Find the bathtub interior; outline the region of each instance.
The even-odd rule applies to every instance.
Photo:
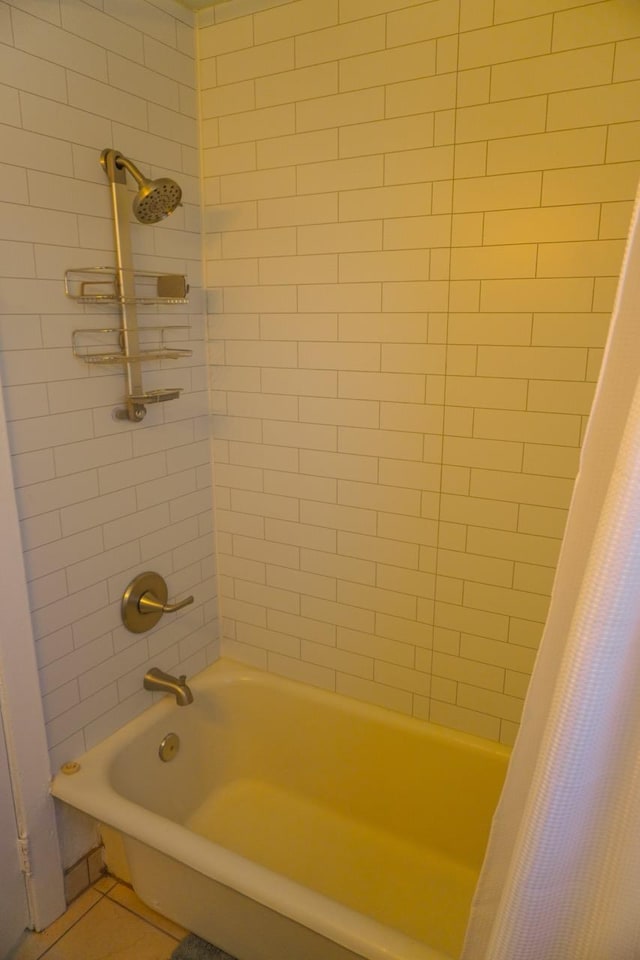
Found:
[[[192,705],[164,715],[114,755],[109,772],[111,786],[123,797],[200,833],[207,830],[205,809],[213,802],[223,807],[250,803],[248,796],[254,793],[259,809],[268,809],[279,795],[286,804],[296,797],[301,806],[320,807],[337,815],[393,834],[414,845],[428,848],[472,868],[480,868],[487,835],[505,774],[508,751],[497,744],[409,718],[226,661],[221,661],[195,681],[197,695]],[[158,746],[167,732],[178,732],[181,749],[169,764],[158,760]]]
[[[194,705],[167,712],[114,754],[108,774],[116,793],[208,840],[407,936],[457,957],[492,818],[504,777],[507,752],[500,746],[229,663],[219,664],[196,681]],[[180,737],[180,751],[170,763],[158,758],[158,744],[170,730]]]

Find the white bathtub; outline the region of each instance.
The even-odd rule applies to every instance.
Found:
[[[508,751],[499,745],[419,721],[223,660],[193,679],[194,704],[180,708],[168,697],[79,759],[81,769],[73,775],[57,774],[52,785],[53,795],[122,832],[133,886],[147,904],[242,960],[440,960],[458,956],[493,813],[506,771]],[[158,745],[169,731],[179,734],[181,749],[170,763],[159,760]]]

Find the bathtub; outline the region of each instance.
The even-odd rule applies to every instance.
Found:
[[[500,745],[413,719],[222,659],[193,680],[194,704],[180,708],[168,696],[105,741],[78,758],[79,770],[72,774],[57,773],[52,785],[53,795],[121,832],[134,890],[148,905],[241,960],[442,960],[459,956],[469,907],[508,759],[508,751]],[[168,763],[159,758],[159,745],[170,731],[179,737],[179,749]]]

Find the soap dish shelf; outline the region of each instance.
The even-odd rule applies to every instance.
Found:
[[[145,405],[151,403],[155,403],[178,399],[182,392],[182,388],[162,388],[150,390],[136,395],[130,395],[127,399],[132,403],[138,405]],[[123,419],[128,418],[125,416],[119,416],[118,419]]]
[[[65,270],[64,287],[66,296],[81,303],[94,304],[112,303],[121,304],[133,303],[140,304],[188,304],[189,286],[184,275],[178,274],[143,271],[130,271],[136,293],[135,296],[122,296],[120,288],[121,286],[116,268],[105,266],[84,267]]]
[[[192,356],[192,349],[178,348],[166,343],[165,336],[168,331],[188,331],[191,325],[174,325],[146,326],[138,328],[138,336],[156,333],[155,339],[160,340],[160,344],[152,349],[142,350],[133,354],[127,354],[124,349],[124,331],[120,328],[80,328],[73,331],[72,338],[72,349],[75,357],[91,365],[112,365],[116,364],[129,365],[151,360],[175,360]],[[127,406],[116,410],[113,415],[118,419],[140,420],[144,418],[145,405],[178,399],[183,389],[175,386],[144,391],[131,392],[126,398]],[[105,349],[105,344],[95,344],[96,337],[108,337],[117,340],[116,344],[109,344],[109,349]]]

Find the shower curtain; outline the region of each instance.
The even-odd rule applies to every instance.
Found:
[[[640,956],[640,189],[621,272],[603,368],[583,451],[556,577],[549,616],[525,706],[523,720],[494,824],[469,923],[462,960],[638,960]]]

